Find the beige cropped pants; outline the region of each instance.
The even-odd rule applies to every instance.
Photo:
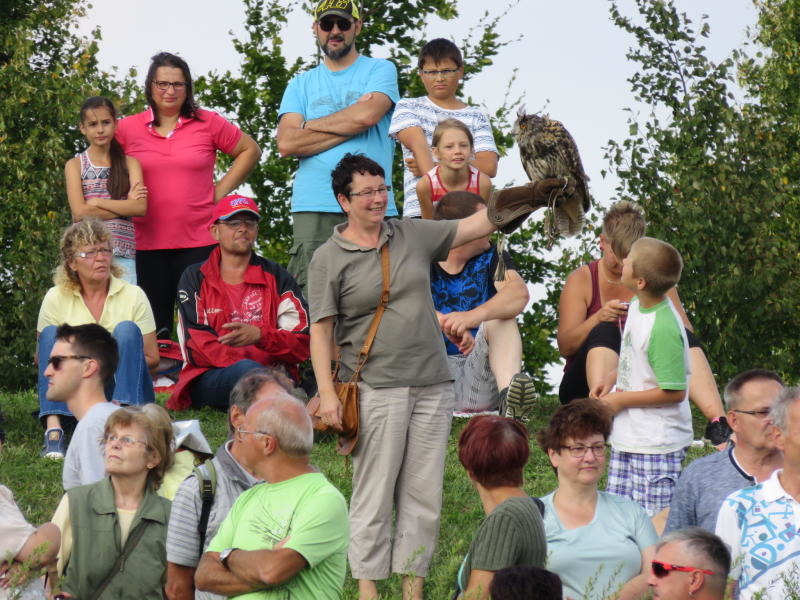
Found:
[[[352,576],[357,579],[378,580],[388,578],[391,572],[425,577],[438,539],[443,484],[443,473],[454,404],[453,382],[418,387],[372,388],[361,381],[360,386],[360,430],[358,443],[353,453],[353,490],[350,505],[350,522],[351,534],[349,557]],[[392,535],[393,508],[395,512],[395,529]]]

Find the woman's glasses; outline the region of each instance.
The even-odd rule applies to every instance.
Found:
[[[562,449],[566,449],[573,458],[583,458],[589,449],[597,459],[605,455],[607,445],[603,443],[593,444],[594,445],[584,446],[585,445],[566,446]]]
[[[112,250],[109,248],[98,248],[93,250],[78,252],[75,255],[81,258],[93,260],[99,256],[109,256],[112,254]]]
[[[714,575],[714,572],[709,570],[700,568],[674,565],[655,560],[651,562],[652,572],[658,579],[666,577],[671,571],[692,572],[697,571],[709,575]]]
[[[153,85],[158,89],[162,91],[165,91],[171,86],[175,92],[179,92],[183,90],[186,86],[185,82],[154,81],[152,81]]]
[[[130,447],[137,443],[147,445],[146,441],[136,439],[130,436],[118,436],[114,434],[108,434],[104,440],[106,444],[118,442],[123,446]]]

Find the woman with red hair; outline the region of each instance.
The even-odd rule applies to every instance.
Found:
[[[490,585],[497,570],[513,566],[530,566],[543,567],[546,559],[546,545],[542,517],[535,501],[522,490],[524,468],[529,456],[528,432],[521,423],[498,415],[482,415],[473,418],[462,432],[459,441],[459,458],[480,497],[486,516],[474,536],[458,573],[457,587],[460,598],[488,599]]]

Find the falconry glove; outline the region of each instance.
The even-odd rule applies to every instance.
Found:
[[[512,187],[494,191],[489,199],[488,208],[488,218],[492,224],[506,234],[513,232],[524,222],[528,215],[540,208],[546,207],[554,201],[557,203],[559,198],[567,191],[569,180],[565,178],[548,178],[521,186]]]

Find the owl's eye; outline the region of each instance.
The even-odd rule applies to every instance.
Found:
[[[520,129],[525,129],[526,127],[526,125],[525,124],[521,124],[519,125]]]

